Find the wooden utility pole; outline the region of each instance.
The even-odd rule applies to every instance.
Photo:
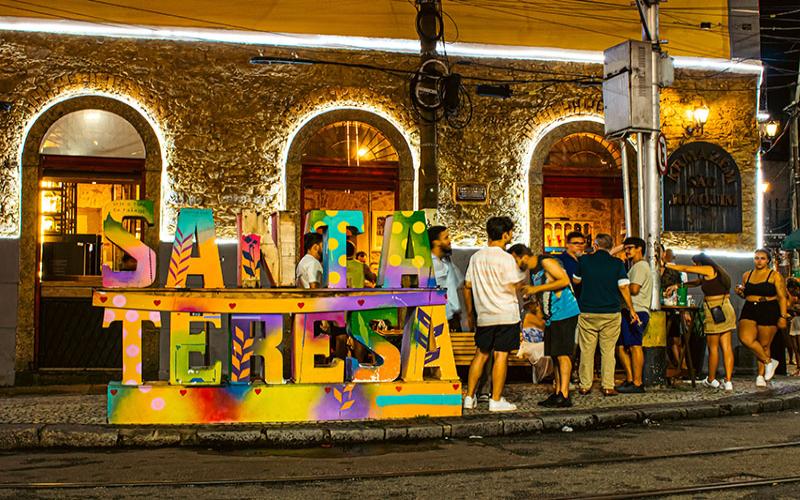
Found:
[[[429,111],[421,110],[422,119],[419,120],[420,140],[420,162],[418,174],[419,190],[419,209],[438,209],[438,178],[437,155],[437,132],[435,111]],[[421,56],[421,63],[437,58],[437,40],[423,34],[436,34],[440,28],[438,14],[441,10],[441,0],[417,0],[418,8],[418,21]]]

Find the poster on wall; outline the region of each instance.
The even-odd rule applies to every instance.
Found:
[[[382,247],[384,228],[386,218],[392,215],[395,211],[371,211],[372,218],[371,222],[371,239],[373,251],[380,251]]]
[[[663,182],[664,231],[710,233],[738,233],[742,231],[742,204],[741,181],[739,169],[731,155],[723,148],[715,144],[704,142],[693,142],[682,146],[669,156],[667,173]]]

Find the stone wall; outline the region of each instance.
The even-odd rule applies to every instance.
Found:
[[[235,215],[244,209],[270,210],[297,207],[299,196],[298,144],[310,138],[305,123],[320,127],[335,119],[361,120],[382,128],[400,154],[402,205],[413,199],[413,168],[419,164],[419,131],[416,117],[409,106],[407,76],[325,65],[249,65],[249,58],[258,54],[366,64],[411,71],[419,65],[417,56],[390,53],[276,48],[241,45],[82,37],[2,32],[0,42],[0,99],[14,103],[11,112],[0,112],[0,236],[19,238],[19,271],[7,283],[18,283],[16,370],[25,370],[33,359],[33,332],[38,146],[30,137],[41,137],[58,115],[89,105],[107,109],[126,117],[143,136],[147,149],[146,191],[159,208],[156,226],[164,218],[162,237],[171,237],[177,207],[206,207],[214,210],[218,237],[229,238],[235,235]],[[513,97],[503,100],[475,96],[472,89],[477,80],[464,80],[471,90],[473,121],[460,131],[443,124],[438,128],[439,222],[449,225],[456,245],[481,245],[484,241],[484,222],[491,215],[509,215],[518,223],[522,238],[540,249],[542,216],[541,165],[530,159],[552,123],[582,115],[597,121],[603,114],[601,89],[565,83],[534,83],[514,86]],[[746,250],[754,247],[754,158],[759,144],[755,120],[755,76],[678,71],[676,85],[662,94],[662,121],[671,151],[686,141],[701,139],[719,143],[733,155],[742,173],[744,206],[742,235],[664,235],[668,245]],[[566,74],[601,74],[600,64],[523,61],[450,60],[464,76],[499,80],[520,76],[501,67],[529,70],[529,78],[569,78]],[[455,204],[452,187],[457,180],[489,183],[491,200],[485,205]],[[698,103],[705,104],[712,110],[703,135],[685,136],[685,110]],[[158,229],[146,232],[146,240],[155,247]],[[25,175],[20,176],[20,152],[27,139],[23,162]],[[77,99],[66,99],[85,95],[106,96]],[[166,177],[159,180],[162,163]]]
[[[416,157],[418,149],[417,123],[408,103],[406,80],[381,72],[320,65],[250,66],[248,58],[259,53],[364,63],[410,70],[416,67],[417,58],[411,55],[324,50],[291,50],[218,44],[4,33],[0,37],[0,56],[6,62],[0,70],[0,97],[15,103],[13,111],[0,114],[0,162],[5,172],[0,178],[0,233],[9,235],[17,232],[17,157],[26,124],[50,101],[71,92],[99,92],[122,96],[141,105],[158,128],[164,142],[168,191],[161,206],[170,234],[175,209],[182,206],[214,208],[220,238],[233,236],[235,214],[244,208],[282,209],[281,175],[291,138],[308,118],[324,110],[345,105],[379,112],[402,131]],[[562,117],[577,114],[602,115],[601,89],[567,84],[533,84],[516,86],[512,98],[503,100],[473,96],[473,122],[463,130],[439,126],[440,216],[460,243],[481,242],[483,221],[492,214],[508,214],[527,228],[525,193],[529,159],[535,138],[544,126]],[[751,207],[753,160],[758,141],[754,119],[755,93],[729,92],[726,87],[755,86],[755,78],[723,74],[707,79],[697,72],[680,72],[676,88],[664,91],[662,116],[671,149],[691,138],[684,137],[684,108],[702,100],[712,109],[703,139],[718,142],[733,154],[743,172],[746,214]],[[456,180],[490,182],[491,198],[488,205],[460,205],[453,202],[452,185]],[[477,62],[564,73],[599,74],[599,64],[491,61]],[[471,65],[456,68],[464,74],[484,78],[511,78],[510,71]],[[698,245],[700,237],[667,235],[671,245]],[[718,244],[727,248],[742,245],[736,237],[722,237]],[[752,215],[745,215],[746,234],[752,232]],[[297,180],[286,179],[294,190]]]
[[[676,85],[663,91],[661,97],[662,132],[666,135],[669,153],[691,141],[704,141],[717,144],[730,153],[739,168],[742,188],[742,234],[663,233],[662,238],[665,245],[676,248],[752,250],[756,247],[756,156],[760,143],[759,133],[756,122],[756,78],[734,77],[719,78],[718,72],[699,72],[676,71]],[[708,120],[702,132],[687,133],[686,127],[692,124],[686,112],[705,104],[709,109]]]

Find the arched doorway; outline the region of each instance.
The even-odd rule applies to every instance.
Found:
[[[97,96],[80,96],[60,102],[44,111],[32,126],[25,142],[22,165],[23,197],[22,209],[21,272],[17,340],[17,372],[36,370],[41,375],[49,371],[79,373],[83,379],[89,372],[115,372],[121,365],[121,331],[102,329],[102,310],[91,306],[91,288],[101,286],[101,266],[105,263],[118,270],[123,264],[122,253],[102,238],[102,207],[116,199],[152,199],[157,208],[160,200],[161,164],[160,146],[155,132],[139,111],[116,99]],[[125,221],[131,232],[155,247],[158,237],[158,219],[153,227],[144,227],[140,221]],[[144,341],[143,349],[147,355],[157,348],[158,337]],[[148,364],[142,370],[153,371]]]
[[[578,132],[565,136],[552,146],[543,167],[544,220],[544,242],[546,251],[564,251],[565,236],[573,231],[581,232],[589,240],[598,233],[610,234],[618,240],[625,233],[620,151],[617,146],[605,140],[602,136],[589,132]]]
[[[592,121],[574,121],[555,128],[540,141],[533,155],[531,167],[531,191],[532,195],[531,214],[532,244],[540,243],[547,252],[560,252],[564,250],[566,235],[573,231],[582,232],[588,239],[599,233],[611,234],[616,243],[621,243],[626,233],[624,209],[622,173],[622,156],[619,143],[606,140],[603,134],[603,124]],[[541,203],[537,208],[532,200],[534,192],[540,196]],[[633,170],[629,159],[628,171]],[[630,150],[629,158],[634,157]]]
[[[354,238],[358,251],[365,251],[369,262],[378,262],[382,237],[383,218],[394,209],[412,209],[414,205],[414,169],[412,152],[402,132],[389,120],[370,112],[357,109],[337,109],[317,116],[310,120],[298,131],[288,150],[286,170],[287,210],[296,213],[296,234],[299,251],[298,256],[302,255],[300,232],[307,212],[313,209],[344,210],[360,210],[364,213],[365,233]]]
[[[320,129],[310,142],[304,154],[301,177],[301,222],[309,210],[317,209],[332,210],[360,210],[364,213],[365,233],[351,237],[358,251],[366,252],[369,263],[378,261],[382,242],[383,222],[386,216],[399,207],[399,183],[398,154],[384,134],[370,124],[354,121],[334,122]]]

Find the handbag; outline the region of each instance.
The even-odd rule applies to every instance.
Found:
[[[713,320],[715,324],[720,324],[725,322],[726,318],[725,313],[721,305],[713,306],[712,308],[706,299],[704,300],[711,314]],[[723,303],[724,305],[724,298]]]

